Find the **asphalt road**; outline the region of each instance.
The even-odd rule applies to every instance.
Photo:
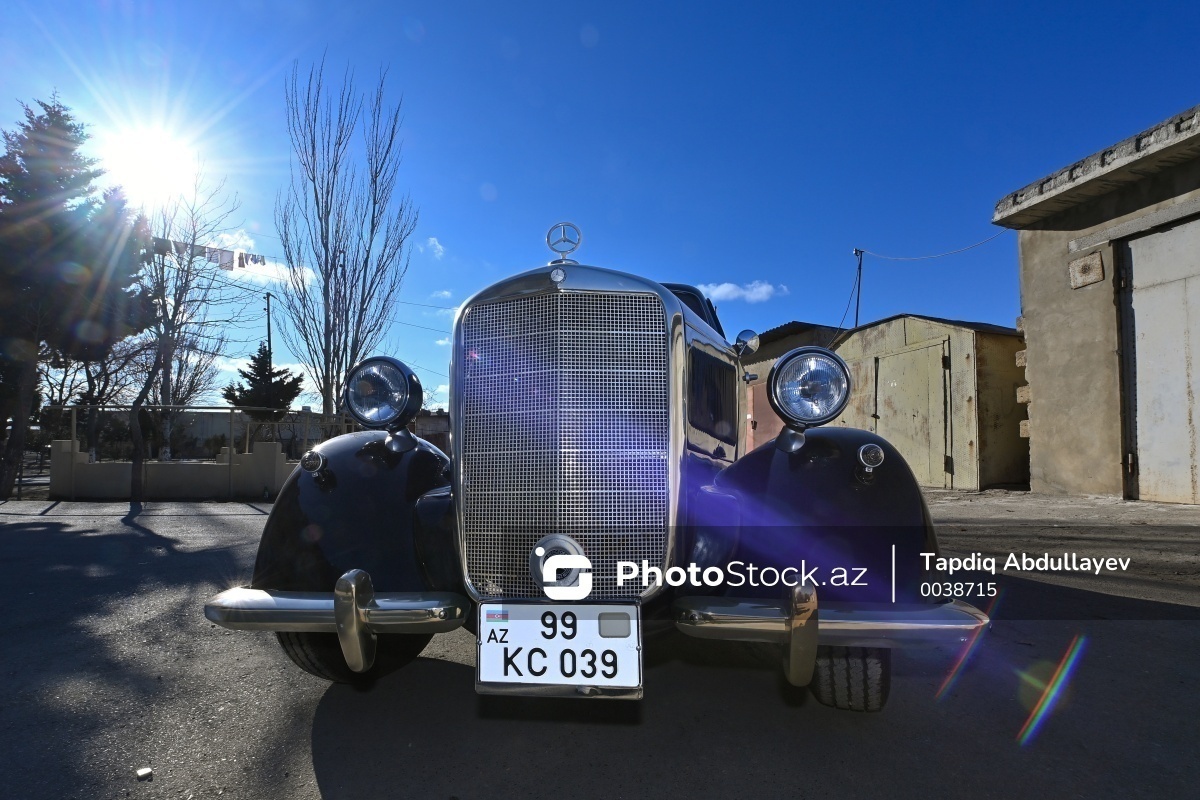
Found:
[[[889,705],[881,715],[832,711],[788,687],[759,650],[670,639],[649,648],[644,701],[637,703],[480,698],[473,691],[473,640],[464,631],[437,637],[420,660],[364,692],[324,684],[292,667],[270,634],[231,633],[210,625],[201,614],[207,596],[247,580],[267,506],[239,504],[151,504],[134,519],[119,505],[42,502],[0,503],[0,572],[5,590],[0,642],[7,701],[0,716],[0,796],[18,798],[209,798],[769,797],[904,798],[953,797],[1190,797],[1200,783],[1200,610],[1182,594],[1158,594],[1152,577],[1116,589],[1130,598],[1035,580],[1006,579],[996,622],[949,689],[937,696],[959,653],[949,650],[899,653]],[[1017,739],[1044,681],[1078,635],[1087,639],[1075,671],[1037,735],[1023,745]],[[969,531],[980,519],[935,506],[935,513],[955,520],[954,548],[973,546]],[[1195,522],[1187,517],[1166,542],[1185,554],[1197,546]],[[134,773],[152,767],[154,780],[139,783]]]

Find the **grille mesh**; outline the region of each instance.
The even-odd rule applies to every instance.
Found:
[[[663,563],[668,497],[668,381],[665,313],[659,296],[647,293],[584,293],[554,292],[474,306],[462,318],[460,450],[467,575],[485,598],[535,598],[543,595],[529,573],[528,558],[538,539],[553,532],[573,537],[593,562],[593,599],[636,598],[641,586],[616,586],[616,561]]]

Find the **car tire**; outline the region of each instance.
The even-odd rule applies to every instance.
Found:
[[[882,710],[889,695],[891,671],[891,650],[882,648],[838,647],[823,646],[818,648],[813,679],[809,688],[819,703],[839,709],[864,712],[876,712]]]
[[[354,672],[347,666],[336,633],[295,632],[276,632],[281,647],[290,659],[299,667],[310,674],[330,682],[366,686],[388,673],[396,670],[416,659],[432,638],[432,635],[379,634],[375,663],[364,673]]]

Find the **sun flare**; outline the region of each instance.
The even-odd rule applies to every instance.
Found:
[[[113,131],[97,138],[99,166],[106,171],[107,183],[124,187],[126,196],[132,205],[152,209],[191,189],[198,174],[198,151],[194,144],[185,138],[162,127],[133,127]]]

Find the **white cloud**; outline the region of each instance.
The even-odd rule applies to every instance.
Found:
[[[739,285],[727,282],[716,284],[701,284],[698,288],[713,301],[726,301],[743,300],[749,303],[757,303],[766,301],[777,295],[781,296],[788,294],[788,288],[784,285],[776,286],[768,282],[760,280],[756,280],[747,284]]]
[[[236,268],[232,271],[223,273],[227,277],[235,279],[243,279],[247,281],[260,284],[283,283],[289,279],[290,270],[288,266],[281,262],[268,261],[263,264],[248,264],[243,268]],[[311,283],[315,278],[315,273],[310,269],[305,267],[300,269],[307,283]]]
[[[427,248],[436,260],[440,260],[444,257],[445,247],[440,243],[436,237],[429,237],[424,245],[418,244],[417,247],[420,252],[425,252]]]
[[[245,260],[244,266],[222,273],[222,277],[227,280],[243,280],[253,283],[262,284],[281,283],[288,280],[290,269],[284,262],[267,260],[263,263],[255,264]],[[231,250],[236,253],[257,254],[256,241],[244,228],[235,231],[218,234],[209,242],[208,246]],[[306,283],[311,282],[315,279],[315,273],[307,267],[300,267]]]
[[[441,339],[435,341],[435,344],[439,346],[448,346],[451,344],[451,340],[448,336]]]
[[[430,297],[436,299],[448,299],[452,296],[452,292],[448,290],[441,290],[430,293]]]
[[[231,373],[236,376],[238,370],[249,370],[249,357],[237,358],[221,357],[215,358],[214,365],[220,372]]]
[[[217,247],[235,251],[254,252],[255,246],[255,240],[243,228],[236,231],[218,234],[209,246]]]

